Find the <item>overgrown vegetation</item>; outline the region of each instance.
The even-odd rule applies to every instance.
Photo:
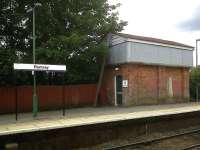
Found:
[[[196,100],[196,92],[197,94],[196,89],[198,85],[198,90],[199,96],[198,96],[200,100],[200,68],[193,68],[190,73],[190,96],[193,101]]]
[[[126,22],[119,20],[116,9],[120,5],[112,5],[108,4],[108,0],[37,0],[43,6],[36,8],[36,33],[37,37],[36,42],[36,63],[53,64],[66,64],[68,70],[64,76],[64,82],[68,84],[83,83],[92,83],[97,81],[102,60],[102,56],[106,54],[108,48],[103,41],[103,40],[109,32],[115,33],[121,31],[126,24]],[[31,8],[36,1],[30,0],[1,0],[0,5],[0,75],[0,85],[14,85],[14,78],[13,64],[14,62],[25,63],[32,63],[32,13],[27,13],[27,10]],[[62,82],[59,74],[55,74],[37,73],[37,80],[38,84],[58,84]],[[15,76],[19,84],[31,84],[32,80],[31,73],[19,72]]]

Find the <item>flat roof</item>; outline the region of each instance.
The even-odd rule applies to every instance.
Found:
[[[122,33],[115,33],[116,35],[126,38],[138,40],[150,42],[165,44],[170,45],[183,47],[190,48],[195,48],[192,46],[180,43],[173,41],[165,40],[156,38],[141,36],[128,34]]]

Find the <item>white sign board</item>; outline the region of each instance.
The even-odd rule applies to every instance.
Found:
[[[128,87],[128,80],[123,80],[122,83],[123,88],[124,87]]]
[[[14,70],[18,70],[33,71],[50,71],[61,72],[65,72],[66,70],[66,65],[56,65],[40,64],[24,64],[14,63]]]

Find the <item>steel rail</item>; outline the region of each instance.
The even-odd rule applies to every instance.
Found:
[[[105,148],[102,150],[115,150],[128,148],[133,147],[139,147],[139,146],[151,144],[155,142],[159,142],[160,141],[169,139],[174,138],[180,136],[191,134],[195,133],[200,132],[200,129],[195,129],[197,130],[188,131],[180,133],[174,134],[174,135],[159,137],[161,138],[156,138],[148,140],[136,142],[123,145],[115,146],[116,147]]]
[[[188,147],[187,147],[180,150],[189,150],[195,148],[200,147],[200,144],[195,144],[193,145],[192,145]]]

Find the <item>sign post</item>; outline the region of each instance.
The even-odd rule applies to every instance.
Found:
[[[17,85],[18,85],[16,81],[17,75],[16,71],[14,71],[14,76],[15,90],[15,119],[17,122],[18,118],[18,90]]]
[[[56,65],[40,64],[26,64],[14,63],[14,70],[16,70],[21,71],[19,70],[26,71],[32,71],[33,73],[33,77],[34,81],[33,79],[34,84],[33,89],[33,97],[32,101],[33,105],[33,117],[36,117],[38,112],[38,98],[36,94],[36,85],[35,72],[38,71],[44,71],[61,72],[65,72],[66,70],[66,65]]]
[[[35,71],[32,71],[33,75],[33,116],[36,117],[37,116],[38,108],[38,99],[36,91],[36,75]]]

